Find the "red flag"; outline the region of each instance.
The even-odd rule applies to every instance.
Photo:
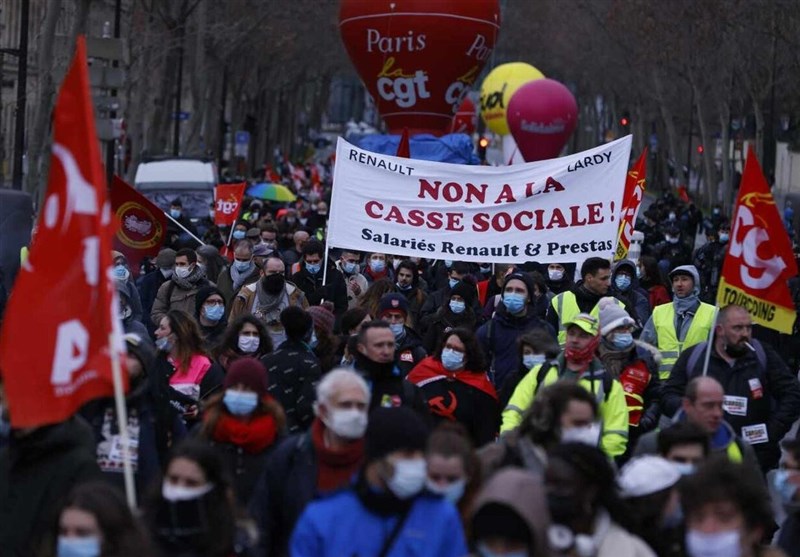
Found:
[[[40,216],[37,235],[28,260],[19,274],[7,309],[0,341],[0,362],[12,427],[18,428],[33,427],[66,420],[85,402],[93,398],[113,395],[111,349],[123,351],[114,282],[110,279],[112,234],[110,206],[106,199],[105,180],[95,128],[84,37],[79,35],[74,59],[61,87],[54,111],[54,132],[49,181]],[[120,345],[110,347],[112,327]]]
[[[646,183],[646,172],[647,148],[645,148],[639,158],[628,173],[625,187],[620,215],[620,223],[618,235],[618,241],[615,256],[616,261],[627,258],[637,216],[644,194]]]
[[[409,133],[407,128],[404,128],[399,143],[396,155],[398,157],[411,158],[410,151],[410,146]]]
[[[241,204],[244,194],[246,183],[237,184],[220,184],[215,187],[215,224],[221,226],[232,226],[236,221],[240,210]]]
[[[115,174],[113,178],[110,194],[110,199],[112,210],[118,219],[120,224],[114,237],[113,248],[124,254],[134,275],[138,275],[141,260],[145,257],[155,257],[163,246],[167,224],[165,213],[161,209]]]
[[[717,295],[717,306],[724,307],[731,304],[740,305],[749,311],[754,322],[777,331],[791,334],[796,315],[792,296],[788,286],[788,280],[797,275],[798,271],[789,237],[763,173],[751,145],[742,178],[732,224],[732,228]]]

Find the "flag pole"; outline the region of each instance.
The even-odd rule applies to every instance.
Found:
[[[190,236],[202,246],[206,245],[205,243],[187,229],[175,219],[168,213],[164,212],[165,216],[169,219]]]
[[[110,351],[114,394],[120,441],[122,448],[123,470],[125,490],[127,502],[131,510],[136,510],[136,495],[132,464],[130,457],[130,439],[128,429],[128,420],[122,378],[122,373],[119,352],[116,348],[118,340],[113,330],[109,335],[109,347]]]
[[[709,338],[706,353],[704,359],[704,363],[702,372],[702,376],[706,376],[708,371],[708,367],[710,362],[710,355],[713,348],[715,332],[716,323],[719,310],[719,306],[715,303],[714,310],[713,320],[712,322],[713,324],[709,333]]]

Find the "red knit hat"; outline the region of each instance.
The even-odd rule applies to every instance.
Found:
[[[241,384],[245,385],[262,397],[267,394],[267,372],[265,367],[259,360],[249,357],[243,357],[234,361],[229,368],[224,378],[223,385],[225,389]]]
[[[326,308],[321,306],[311,306],[307,311],[312,317],[314,326],[327,331],[329,334],[333,333],[335,318],[334,314]]]

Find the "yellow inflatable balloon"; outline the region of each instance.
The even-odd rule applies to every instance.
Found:
[[[513,94],[525,83],[546,77],[539,70],[530,64],[519,62],[501,64],[490,72],[482,83],[480,95],[480,109],[481,115],[488,128],[495,133],[501,135],[506,135],[510,133],[506,119],[506,108]]]

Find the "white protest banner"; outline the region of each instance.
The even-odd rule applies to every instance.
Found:
[[[617,239],[618,222],[631,148],[631,135],[577,154],[555,159],[504,167],[472,166],[433,162],[382,155],[360,149],[339,138],[337,149],[328,233],[328,246],[411,256],[479,262],[579,262],[593,256],[611,259]]]

